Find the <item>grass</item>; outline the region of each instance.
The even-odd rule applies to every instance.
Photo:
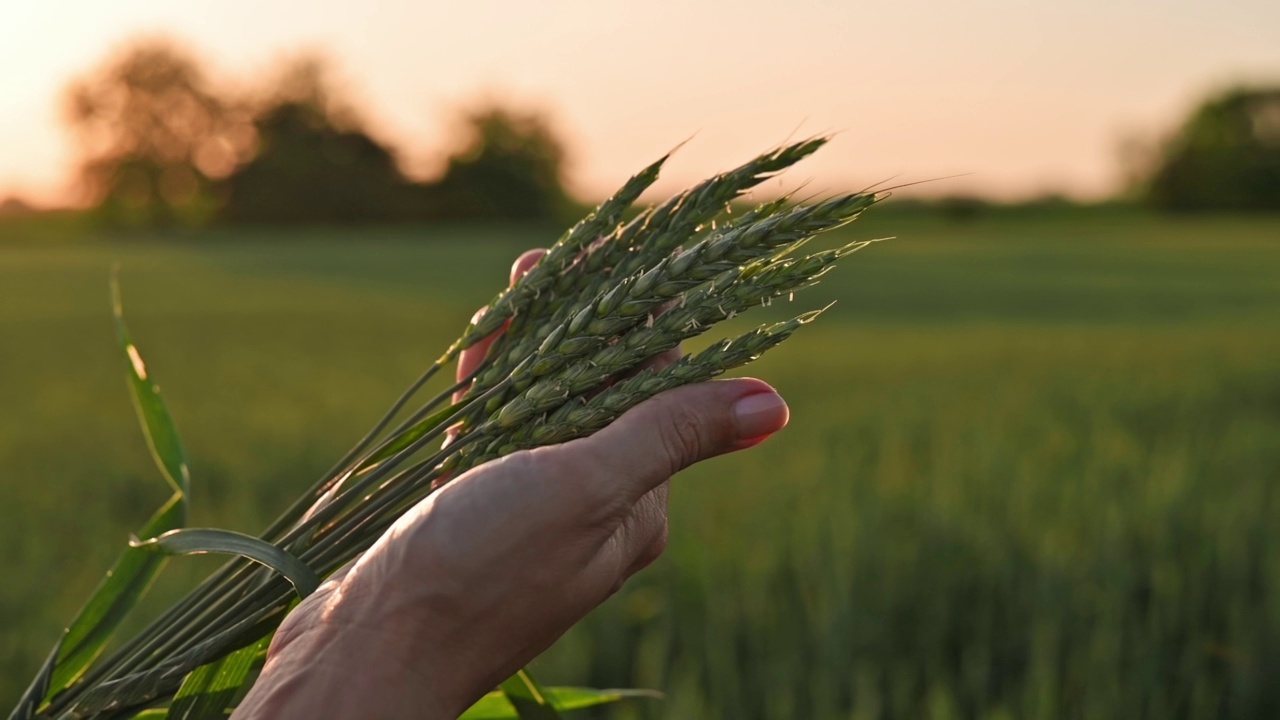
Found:
[[[669,554],[538,662],[538,676],[549,683],[660,687],[669,699],[613,710],[617,717],[850,718],[875,717],[1272,717],[1280,706],[1280,533],[1272,527],[1280,512],[1280,219],[1161,219],[1119,211],[989,215],[960,226],[885,208],[830,241],[900,235],[853,258],[797,301],[806,309],[838,298],[839,306],[750,371],[775,383],[793,405],[793,426],[748,456],[720,459],[691,471],[676,485]],[[131,327],[173,410],[193,462],[193,523],[256,532],[345,449],[490,296],[519,249],[555,238],[529,228],[196,235],[173,242],[18,242],[0,246],[0,463],[5,510],[0,551],[10,564],[0,591],[0,698],[13,698],[134,526],[166,495],[137,434],[115,351],[105,291],[108,268],[119,260]],[[147,607],[159,607],[217,561],[173,560]],[[777,320],[799,308],[774,307]]]

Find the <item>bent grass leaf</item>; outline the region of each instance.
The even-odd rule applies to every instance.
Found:
[[[71,685],[100,653],[122,620],[146,591],[164,563],[164,557],[140,549],[130,548],[123,553],[76,617],[65,629],[58,658],[45,699],[50,699]],[[165,479],[174,490],[173,496],[162,506],[136,535],[147,539],[185,525],[188,505],[189,469],[178,433],[158,388],[150,376],[124,321],[118,280],[113,273],[111,283],[113,312],[120,350],[125,361],[131,397],[152,456]]]
[[[263,659],[265,650],[271,639],[267,637],[254,644],[241,649],[217,661],[200,667],[188,674],[166,714],[156,716],[158,720],[206,720],[226,718],[232,702],[242,694],[241,690],[258,663]]]
[[[597,689],[573,687],[553,687],[545,689],[546,697],[556,709],[562,712],[574,711],[635,698],[662,699],[662,693],[649,690],[623,689]],[[521,718],[516,709],[502,691],[494,691],[487,694],[460,716],[458,720],[517,720]]]
[[[255,537],[228,530],[203,528],[173,530],[147,540],[132,540],[131,547],[168,555],[184,555],[212,553],[242,556],[266,566],[285,577],[294,587],[301,599],[313,593],[320,583],[320,578],[299,559],[272,544]]]

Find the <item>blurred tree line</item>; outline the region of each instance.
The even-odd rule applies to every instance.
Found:
[[[403,174],[394,149],[371,136],[358,112],[340,96],[319,58],[306,58],[287,67],[255,97],[238,97],[216,90],[198,61],[170,41],[152,40],[137,43],[71,87],[67,114],[82,151],[81,182],[97,216],[107,224],[120,227],[192,225],[211,223],[353,223],[488,219],[562,221],[575,207],[563,184],[564,147],[544,117],[491,104],[474,110],[464,117],[465,131],[438,181],[417,182]]]
[[[82,152],[81,181],[98,219],[115,226],[198,225],[208,223],[353,223],[491,219],[566,221],[578,209],[563,185],[564,146],[544,117],[490,103],[464,116],[464,130],[438,179],[424,183],[405,176],[395,150],[371,135],[364,120],[337,89],[319,58],[303,59],[291,64],[255,93],[233,94],[215,88],[198,60],[168,40],[137,42],[70,87],[67,113]],[[1130,142],[1126,156],[1132,197],[1166,211],[1280,211],[1280,87],[1240,87],[1209,97],[1168,138]],[[977,205],[960,203],[954,210],[968,217]]]
[[[1233,212],[1280,211],[1280,87],[1236,87],[1210,97],[1191,113],[1176,131],[1162,141],[1131,143],[1127,153],[1130,178],[1137,195],[1151,205],[1162,210],[1188,212]]]

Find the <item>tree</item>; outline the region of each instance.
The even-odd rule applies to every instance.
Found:
[[[252,135],[246,111],[214,93],[197,60],[165,39],[137,42],[93,74],[74,83],[68,94],[68,120],[79,138],[83,155],[80,177],[87,199],[96,205],[102,218],[115,225],[191,224],[207,220],[217,207],[216,180],[231,172],[251,147]]]
[[[449,158],[444,174],[432,193],[435,214],[448,219],[560,220],[572,202],[563,186],[564,149],[547,121],[535,113],[523,113],[492,104],[467,114],[463,147]]]
[[[560,220],[573,205],[562,185],[563,148],[543,117],[488,105],[468,115],[462,147],[448,159],[445,174],[437,183],[414,183],[403,174],[393,151],[370,135],[358,114],[339,95],[323,60],[311,56],[289,65],[256,101],[215,92],[197,60],[166,40],[136,42],[93,74],[75,83],[68,94],[69,117],[83,150],[81,176],[87,199],[96,205],[99,216],[113,224],[126,226],[196,224],[216,218],[228,222],[273,223],[341,223],[447,219]]]
[[[418,191],[401,173],[393,153],[366,133],[356,113],[338,96],[324,62],[317,58],[305,58],[287,67],[253,121],[258,137],[258,154],[227,179],[228,194],[222,217],[231,222],[277,223],[350,223],[408,219],[413,213]]]
[[[1199,107],[1162,147],[1145,186],[1146,198],[1158,208],[1180,211],[1247,211],[1280,210],[1280,88],[1237,88],[1211,98]]]

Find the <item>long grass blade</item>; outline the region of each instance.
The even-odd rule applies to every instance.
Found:
[[[660,699],[664,696],[657,691],[630,689],[597,689],[574,687],[545,687],[545,696],[558,711],[565,712],[580,710],[630,699],[645,698]],[[460,716],[458,720],[520,720],[520,716],[515,708],[502,691],[495,691],[487,694]]]
[[[149,375],[143,359],[131,337],[124,319],[118,278],[113,274],[111,282],[113,315],[115,320],[119,345],[125,359],[132,398],[150,450],[158,468],[177,494],[187,497],[190,491],[190,479],[189,468],[178,432],[158,387]]]
[[[64,632],[59,655],[45,697],[50,699],[70,686],[99,654],[120,623],[146,591],[164,563],[164,557],[131,547],[123,553],[86,604]],[[113,274],[111,282],[112,305],[119,345],[125,364],[130,393],[147,443],[157,467],[175,493],[153,516],[136,535],[148,538],[182,527],[186,522],[190,480],[187,462],[178,433],[157,386],[151,377],[124,320],[118,280]]]

